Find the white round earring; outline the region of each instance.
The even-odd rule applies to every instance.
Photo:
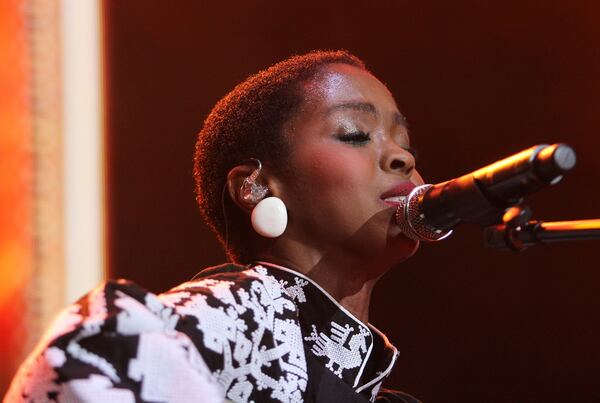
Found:
[[[253,208],[251,216],[251,221],[253,229],[260,235],[269,238],[275,238],[281,236],[286,229],[288,220],[286,207],[284,203],[280,198],[272,196],[262,200]]]
[[[251,158],[250,161],[254,161],[259,167],[251,173],[251,175],[244,179],[241,189],[242,199],[248,202],[257,203],[253,209],[251,215],[251,223],[254,230],[260,235],[269,238],[276,238],[283,234],[287,226],[288,220],[286,206],[282,200],[274,196],[265,198],[269,190],[267,187],[256,182],[258,176],[262,168],[261,161],[255,158]]]

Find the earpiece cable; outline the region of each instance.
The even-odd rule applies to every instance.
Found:
[[[225,244],[224,248],[225,252],[228,250],[229,242],[229,233],[227,213],[226,214],[225,198],[226,192],[228,185],[227,180],[222,188],[221,199],[221,206],[224,220],[225,240]],[[262,168],[262,164],[260,160],[255,158],[250,158],[244,162],[254,162],[258,164],[258,169],[252,172],[250,179],[253,183]],[[200,274],[202,272],[198,272],[192,277],[190,281],[194,281]]]

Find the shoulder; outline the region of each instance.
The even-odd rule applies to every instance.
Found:
[[[296,306],[279,282],[265,268],[225,265],[204,270],[198,279],[183,284],[158,296],[129,281],[113,280],[102,284],[61,313],[13,381],[9,396],[31,400],[51,396],[57,400],[105,401],[121,395],[124,401],[173,401],[185,395],[214,396],[218,401],[225,395],[232,400],[244,400],[242,396],[251,395],[258,400],[273,399],[285,401],[300,400],[306,385],[306,366]],[[257,379],[257,385],[248,384],[249,375]]]
[[[102,284],[60,313],[38,345],[18,371],[7,394],[7,401],[45,401],[49,399],[59,401],[104,401],[115,399],[119,401],[151,401],[176,399],[182,391],[179,385],[182,379],[188,379],[187,392],[203,393],[217,401],[224,393],[188,336],[177,330],[178,316],[173,309],[161,303],[157,296],[131,282],[123,280],[113,280]],[[155,371],[159,364],[164,370],[159,372]]]
[[[197,279],[182,284],[160,295],[159,298],[164,304],[173,308],[180,314],[195,316],[203,311],[216,309],[222,311],[228,308],[234,308],[238,311],[248,309],[256,309],[257,305],[265,307],[272,306],[279,312],[296,310],[292,297],[286,293],[279,280],[269,274],[265,268],[259,266],[249,267],[232,264],[220,265],[202,271]]]
[[[90,335],[104,331],[112,331],[128,333],[132,330],[128,324],[128,319],[132,319],[132,313],[139,314],[146,318],[156,312],[157,317],[162,317],[161,313],[165,307],[160,304],[156,296],[138,285],[128,280],[119,279],[104,282],[59,313],[40,342],[38,348],[50,343],[57,344],[65,344],[73,334],[86,329],[86,334]],[[145,323],[141,331],[155,327],[165,328],[165,321],[150,321],[150,323]]]

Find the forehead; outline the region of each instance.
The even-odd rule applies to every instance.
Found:
[[[305,88],[305,100],[310,104],[320,103],[329,106],[347,102],[365,102],[374,104],[378,109],[389,110],[398,110],[393,97],[387,87],[371,74],[365,70],[352,66],[344,64],[332,64],[327,66],[313,79],[306,83]]]

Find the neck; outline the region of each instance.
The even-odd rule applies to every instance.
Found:
[[[258,254],[257,259],[287,267],[303,274],[317,283],[345,308],[365,324],[369,320],[369,308],[372,290],[378,279],[387,271],[388,267],[383,267],[382,263],[372,259],[360,259],[335,251],[324,253],[314,250],[307,250],[300,245],[293,245],[288,248],[275,248]]]

